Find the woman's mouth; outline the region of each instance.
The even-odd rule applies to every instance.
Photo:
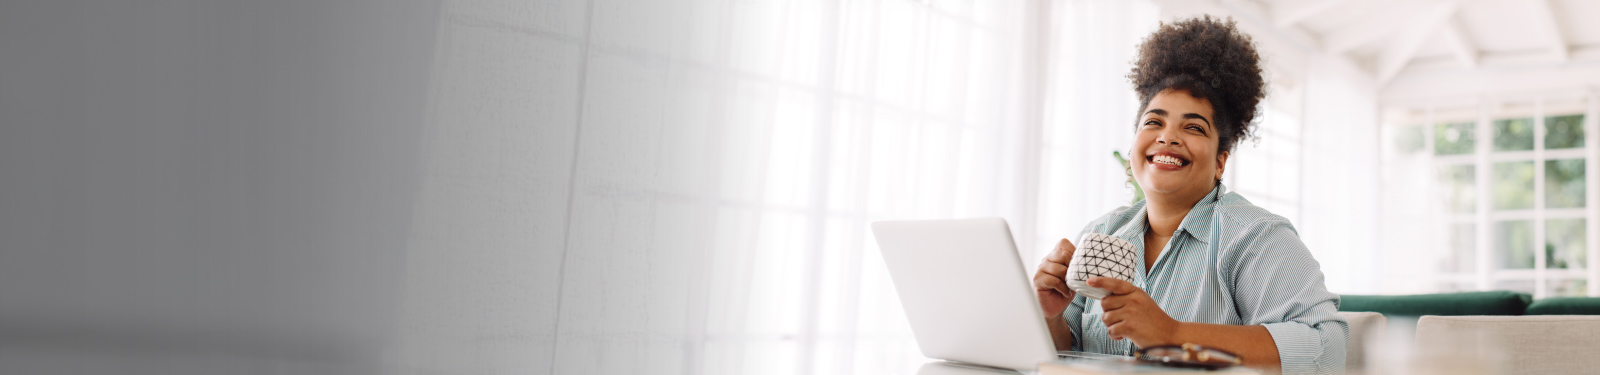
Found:
[[[1147,161],[1153,164],[1165,166],[1180,167],[1188,165],[1188,161],[1174,156],[1163,154],[1156,154],[1158,155],[1147,156]]]

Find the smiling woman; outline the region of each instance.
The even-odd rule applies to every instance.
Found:
[[[1133,243],[1143,251],[1144,261],[1132,281],[1091,277],[1089,285],[1113,292],[1098,301],[1079,295],[1060,281],[1076,247],[1065,238],[1043,261],[1034,280],[1057,349],[1128,355],[1138,348],[1194,343],[1240,355],[1247,365],[1281,369],[1285,373],[1334,373],[1342,371],[1348,324],[1335,314],[1338,296],[1327,291],[1320,267],[1287,219],[1259,208],[1221,184],[1232,146],[1250,136],[1256,107],[1264,96],[1264,81],[1253,41],[1228,22],[1207,16],[1164,24],[1143,43],[1130,77],[1141,103],[1131,151],[1130,172],[1144,189],[1147,199],[1109,213],[1087,226],[1083,232],[1113,235]]]

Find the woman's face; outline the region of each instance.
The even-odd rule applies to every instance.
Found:
[[[1131,165],[1133,175],[1147,195],[1153,197],[1199,199],[1208,194],[1223,172],[1227,154],[1217,152],[1219,139],[1216,127],[1210,122],[1214,120],[1212,105],[1207,100],[1196,98],[1183,90],[1166,90],[1154,96],[1141,114],[1131,154],[1141,156],[1133,158]]]

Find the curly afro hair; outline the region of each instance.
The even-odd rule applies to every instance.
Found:
[[[1218,153],[1229,152],[1239,140],[1250,138],[1258,104],[1265,96],[1264,80],[1259,64],[1260,60],[1252,39],[1238,30],[1233,19],[1222,20],[1208,16],[1179,20],[1170,24],[1164,22],[1140,44],[1138,58],[1128,76],[1139,96],[1141,112],[1158,93],[1167,90],[1185,90],[1195,97],[1209,101],[1214,111],[1213,120],[1219,134]]]

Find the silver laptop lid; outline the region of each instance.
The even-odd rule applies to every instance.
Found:
[[[1005,368],[1033,370],[1038,363],[1054,359],[1056,355],[1028,274],[1024,269],[1006,222],[1000,218],[874,222],[872,229],[921,351],[927,357]]]

